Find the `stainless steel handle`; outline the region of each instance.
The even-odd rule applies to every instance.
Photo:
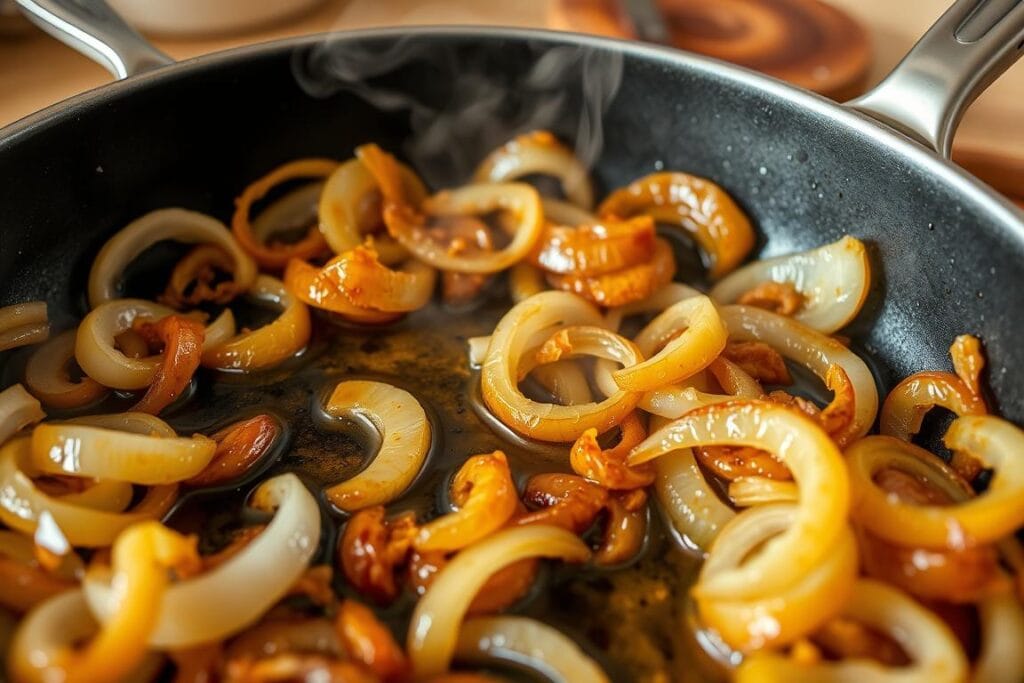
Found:
[[[102,0],[15,0],[28,19],[54,37],[99,63],[119,79],[172,63],[174,60],[154,47],[130,26]]]
[[[957,0],[939,19],[886,78],[871,91],[846,104],[925,144],[946,158],[950,156],[953,135],[965,110],[982,91],[1024,54],[1024,0]]]

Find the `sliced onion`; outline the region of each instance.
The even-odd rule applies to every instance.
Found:
[[[338,383],[324,407],[328,414],[335,417],[354,414],[370,422],[379,434],[381,441],[380,450],[365,469],[347,481],[329,487],[326,491],[327,498],[340,509],[351,512],[374,505],[389,503],[400,495],[412,482],[422,467],[431,441],[430,424],[419,401],[407,391],[386,383],[372,381],[352,380]]]
[[[792,481],[782,481],[762,476],[741,476],[729,482],[728,495],[735,505],[742,507],[773,503],[790,503],[799,501],[799,488]]]
[[[177,498],[177,485],[151,487],[141,502],[128,512],[117,514],[70,503],[59,497],[49,496],[38,490],[25,470],[31,467],[31,447],[28,439],[17,439],[0,448],[0,519],[10,527],[27,534],[34,534],[41,515],[47,511],[72,545],[78,547],[102,547],[110,545],[121,531],[136,523],[161,517]]]
[[[337,273],[332,268],[332,264],[342,257],[335,257],[322,268],[318,268],[304,261],[294,259],[289,262],[284,273],[284,283],[289,292],[299,300],[309,306],[338,314],[350,321],[367,324],[382,324],[391,322],[401,317],[399,313],[387,313],[357,306],[353,303],[341,288],[336,278]]]
[[[1020,680],[1024,675],[1024,652],[1019,645],[1024,641],[1024,608],[1015,596],[1002,594],[986,598],[977,606],[981,623],[981,649],[973,668],[972,683],[1000,683],[1007,681]]]
[[[232,231],[242,249],[249,253],[261,266],[272,269],[282,269],[291,258],[310,258],[323,252],[326,246],[317,225],[312,225],[305,236],[296,243],[274,243],[269,245],[257,239],[250,222],[251,206],[279,183],[298,178],[317,178],[329,176],[338,166],[337,162],[326,159],[309,158],[285,163],[249,185],[236,200],[232,224]]]
[[[229,273],[233,270],[232,256],[219,247],[212,244],[201,244],[191,250],[176,263],[163,293],[157,298],[160,302],[179,309],[200,304],[206,301],[223,304],[232,300],[237,293],[234,282],[230,281],[214,283],[217,271]],[[191,286],[191,291],[186,293]]]
[[[204,345],[202,360],[203,366],[216,369],[249,372],[270,368],[296,355],[306,347],[311,334],[311,322],[307,306],[286,290],[282,282],[268,275],[260,275],[256,280],[249,294],[255,300],[272,304],[282,309],[281,313],[275,320],[260,328],[237,335],[216,346],[211,347]]]
[[[268,205],[251,221],[252,232],[258,240],[265,243],[276,234],[291,229],[313,225],[318,222],[318,206],[325,182],[312,182],[288,192]]]
[[[656,475],[654,486],[659,505],[668,517],[684,545],[706,552],[723,526],[736,515],[735,511],[721,501],[708,484],[696,462],[691,449],[682,449],[660,457],[655,461]]]
[[[509,278],[509,285],[510,295],[514,303],[518,303],[538,293],[547,289],[542,270],[526,262],[521,262],[514,265],[510,271]]]
[[[164,649],[179,649],[224,638],[238,632],[253,623],[284,596],[306,569],[320,539],[320,513],[314,498],[295,475],[289,473],[265,480],[254,493],[249,504],[255,509],[276,514],[266,529],[236,554],[212,570],[171,585],[163,595],[157,625],[149,639],[149,646]],[[109,573],[93,571],[86,576],[83,586],[89,606],[100,621],[106,624],[116,609],[116,598]]]
[[[574,562],[586,561],[591,552],[577,536],[563,529],[542,525],[532,525],[504,529],[457,554],[438,575],[429,589],[417,604],[411,619],[407,640],[407,649],[417,678],[444,673],[448,668],[456,648],[460,624],[472,599],[490,576],[503,568],[520,560],[537,557],[555,557]]]
[[[759,340],[766,343],[787,358],[801,364],[825,381],[831,365],[838,365],[846,374],[852,385],[854,393],[854,417],[849,427],[849,438],[853,440],[866,434],[874,423],[878,408],[878,392],[873,375],[862,359],[835,339],[822,334],[790,318],[752,307],[731,305],[722,307],[720,313],[729,330],[730,339],[737,341]]]
[[[535,131],[520,135],[491,152],[478,166],[474,175],[475,182],[504,182],[535,174],[552,175],[560,180],[565,194],[574,205],[589,211],[593,205],[593,191],[587,170],[569,149],[563,145],[548,131]]]
[[[599,215],[625,218],[640,214],[650,215],[657,221],[676,225],[684,229],[702,249],[709,268],[709,276],[715,280],[727,274],[739,265],[754,246],[755,236],[748,218],[724,190],[709,180],[679,172],[662,172],[643,177],[609,195],[598,208]]]
[[[542,197],[541,201],[545,220],[552,223],[571,226],[597,222],[598,218],[588,210],[584,210],[575,204],[565,201],[549,197]]]
[[[204,328],[200,323],[180,315],[170,315],[154,323],[145,323],[137,330],[149,338],[155,338],[162,346],[162,361],[151,383],[142,397],[131,409],[134,411],[158,414],[186,392],[199,365],[204,341]]]
[[[871,436],[854,443],[847,451],[854,505],[852,511],[855,518],[875,534],[892,542],[911,547],[946,548],[957,550],[973,545],[995,541],[1024,525],[1024,468],[1018,455],[1024,451],[1024,432],[1007,421],[991,416],[966,416],[955,419],[943,439],[951,450],[965,452],[979,459],[983,465],[995,469],[988,488],[976,497],[954,505],[917,505],[904,502],[882,490],[873,479],[875,475],[890,464],[893,453],[908,451],[909,445],[893,437]]]
[[[829,681],[844,682],[876,681],[880,683],[958,683],[967,680],[968,664],[961,645],[949,628],[938,616],[903,593],[882,583],[867,579],[858,579],[854,585],[853,594],[842,609],[842,615],[895,640],[911,659],[910,665],[891,667],[870,659],[855,659],[832,662],[800,663],[780,654],[760,653],[748,657],[736,672],[736,683],[782,683],[792,681]]]
[[[175,430],[163,420],[149,413],[130,412],[99,415],[82,416],[65,420],[65,423],[75,425],[83,425],[149,436],[169,438],[177,437]]]
[[[49,335],[49,325],[46,301],[34,301],[0,308],[0,351],[45,341]]]
[[[563,405],[574,405],[592,402],[593,397],[585,374],[578,364],[571,360],[564,360],[537,366],[531,371],[531,376],[539,382],[552,396],[555,401]]]
[[[212,458],[216,449],[216,442],[197,433],[190,438],[168,438],[138,434],[90,426],[66,424],[44,424],[37,427],[32,433],[32,463],[39,471],[54,474],[117,480],[146,485],[168,484],[190,478],[203,469]]]
[[[646,216],[639,216],[625,221],[609,220],[571,226],[548,224],[530,255],[531,262],[549,272],[582,276],[603,275],[650,260],[654,253],[655,233],[653,220]]]
[[[94,308],[119,296],[119,281],[125,268],[143,251],[160,241],[171,240],[187,243],[214,244],[230,254],[234,262],[233,279],[236,294],[246,291],[252,285],[257,273],[255,262],[239,247],[224,224],[208,215],[179,208],[167,208],[150,212],[133,221],[107,241],[93,262],[89,277],[88,289],[90,305]]]
[[[552,683],[572,683],[585,681],[593,683],[608,682],[609,678],[597,663],[583,652],[572,640],[556,629],[534,619],[516,616],[475,617],[462,623],[454,656],[457,661],[485,665],[492,662],[504,663],[527,668]]]
[[[631,316],[655,313],[660,313],[674,304],[691,297],[702,296],[702,292],[682,283],[670,282],[647,297],[631,303],[616,307],[609,308],[606,314],[606,326],[615,331],[619,330],[624,319]]]
[[[780,589],[745,598],[725,596],[711,598],[697,594],[697,605],[701,620],[707,626],[714,629],[731,648],[746,652],[789,644],[813,631],[839,613],[850,595],[857,572],[856,544],[852,531],[844,524],[837,536],[829,543],[819,561],[791,584]],[[750,508],[739,514],[721,530],[701,571],[698,586],[725,572],[729,572],[746,564],[756,561],[758,549],[793,527],[800,515],[799,505],[791,503],[777,503]]]
[[[38,348],[28,359],[25,370],[25,381],[32,393],[47,405],[63,409],[82,407],[97,402],[109,393],[106,388],[88,376],[83,376],[77,381],[71,381],[69,367],[75,358],[76,330],[68,330],[54,337]]]
[[[382,221],[379,188],[376,180],[359,159],[350,159],[339,166],[329,177],[320,196],[319,211],[321,232],[333,251],[339,255],[364,243],[366,232]],[[427,196],[427,191],[419,177],[406,166],[396,161],[404,191],[411,202],[417,205]],[[409,253],[386,234],[375,234],[374,243],[384,263],[393,263],[406,259]]]
[[[711,290],[711,297],[724,304],[734,303],[746,292],[765,282],[792,283],[804,299],[803,305],[794,315],[795,319],[820,332],[830,334],[842,328],[854,319],[865,301],[870,285],[870,264],[864,244],[856,238],[845,236],[836,242],[804,252],[768,259],[757,260],[727,276]]]
[[[636,393],[619,391],[603,401],[567,406],[536,402],[524,397],[518,386],[521,359],[536,348],[537,339],[556,333],[561,327],[577,325],[599,327],[602,321],[600,314],[592,305],[572,295],[559,292],[544,292],[516,305],[504,316],[495,329],[481,373],[481,383],[485,404],[506,426],[526,436],[546,441],[575,441],[586,429],[595,428],[601,433],[611,428],[633,409],[639,397]],[[621,347],[618,351],[631,357],[620,356],[620,361],[637,362],[640,358],[633,349]],[[611,348],[607,347],[601,352],[607,354]]]
[[[21,384],[16,384],[0,392],[0,444],[4,443],[20,430],[29,425],[43,420],[46,416],[42,410],[39,401],[29,394]]]
[[[849,487],[845,464],[835,444],[819,426],[801,414],[779,405],[760,401],[738,401],[731,404],[719,404],[696,410],[656,432],[632,451],[629,464],[644,462],[669,452],[701,446],[748,446],[768,451],[789,468],[800,490],[800,502],[795,522],[784,532],[767,542],[760,553],[743,564],[705,577],[694,589],[696,596],[711,599],[752,599],[792,585],[814,569],[844,530],[849,509]]]
[[[727,339],[727,331],[712,301],[704,296],[687,298],[672,305],[645,327],[636,338],[637,345],[647,358],[644,362],[616,371],[612,376],[621,389],[636,391],[649,391],[686,379],[709,365],[724,349]]]
[[[102,511],[117,513],[124,512],[129,506],[134,496],[134,488],[129,482],[108,480],[96,482],[79,492],[69,493],[58,496],[59,500],[65,503]],[[40,517],[40,524],[37,530],[37,535],[42,527],[42,520],[47,516],[44,512]]]
[[[436,270],[415,259],[410,259],[398,270],[392,270],[381,263],[376,252],[371,248],[359,246],[330,261],[321,271],[332,278],[354,306],[389,313],[399,313],[417,310],[428,304],[433,293],[436,280]]]
[[[670,282],[675,275],[676,267],[675,260],[671,247],[665,239],[655,238],[653,253],[650,259],[612,272],[598,275],[557,274],[549,273],[546,280],[553,288],[575,293],[595,303],[609,307],[621,306],[644,299]]]

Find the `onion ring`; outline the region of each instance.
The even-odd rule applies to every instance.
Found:
[[[29,394],[21,384],[15,384],[0,392],[0,444],[7,442],[12,436],[25,427],[43,420],[46,416],[42,410],[39,401]]]
[[[554,400],[563,405],[571,405],[589,403],[594,399],[584,372],[577,363],[571,360],[564,360],[537,366],[531,370],[531,376],[550,393]]]
[[[76,330],[69,330],[59,334],[42,345],[29,357],[25,369],[25,381],[31,393],[47,405],[62,409],[69,409],[81,407],[98,402],[108,393],[107,388],[84,374],[78,381],[71,381],[69,367],[75,359]]]
[[[574,205],[589,211],[593,205],[593,190],[587,170],[571,151],[563,145],[549,131],[539,130],[519,135],[493,151],[479,164],[474,174],[474,182],[506,182],[534,174],[550,175],[559,179],[565,194]]]
[[[430,424],[422,407],[416,398],[404,390],[389,384],[373,381],[352,380],[337,383],[324,408],[333,418],[353,413],[369,421],[380,435],[381,448],[365,469],[346,481],[329,487],[326,491],[327,498],[340,509],[351,512],[370,506],[389,503],[403,492],[412,482],[422,467],[431,441]]]
[[[681,449],[660,457],[654,462],[656,473],[654,488],[659,504],[669,519],[680,540],[687,547],[707,552],[723,526],[736,516],[736,512],[720,500],[715,492],[710,488],[694,458],[692,449]]]
[[[769,259],[758,260],[741,268],[719,282],[711,289],[711,297],[724,304],[734,303],[747,291],[764,282],[792,283],[804,299],[804,304],[794,315],[795,319],[820,332],[830,334],[842,328],[854,319],[864,304],[870,284],[870,264],[864,244],[854,237],[845,236],[836,242],[807,251]]]
[[[174,240],[186,243],[208,243],[218,246],[230,255],[234,262],[233,275],[233,293],[238,294],[247,290],[252,284],[257,274],[256,264],[237,244],[224,224],[208,215],[179,208],[167,208],[150,212],[133,221],[106,242],[93,262],[88,284],[89,303],[93,308],[119,297],[118,290],[118,281],[127,265],[146,249],[156,243],[165,240]]]
[[[42,342],[48,339],[50,330],[48,321],[47,304],[43,301],[34,301],[0,308],[0,351]]]

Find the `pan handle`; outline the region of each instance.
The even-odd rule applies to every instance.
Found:
[[[965,110],[977,96],[1024,53],[1024,0],[956,0],[885,79],[872,90],[846,104],[923,143],[945,157],[950,158],[953,135]]]
[[[172,63],[173,59],[157,49],[131,27],[103,0],[15,0],[28,19],[49,34],[99,63],[119,79]]]

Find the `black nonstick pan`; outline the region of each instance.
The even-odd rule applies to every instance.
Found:
[[[306,37],[233,50],[175,64],[149,46],[98,2],[82,0],[17,0],[30,16],[110,67],[122,80],[61,103],[0,130],[0,305],[44,298],[57,320],[77,320],[87,311],[81,286],[93,258],[107,236],[154,207],[183,206],[227,219],[239,189],[280,163],[305,155],[348,159],[357,145],[373,140],[407,159],[435,184],[459,183],[487,151],[520,132],[545,126],[578,146],[600,188],[609,190],[657,169],[677,169],[713,179],[727,190],[752,218],[762,240],[762,257],[819,246],[850,233],[870,244],[873,270],[872,295],[856,323],[844,332],[874,365],[882,392],[913,371],[948,367],[947,347],[958,333],[979,335],[991,362],[986,379],[1000,414],[1020,424],[1024,416],[1024,214],[947,159],[958,118],[971,99],[1024,51],[1024,0],[958,0],[880,87],[845,106],[740,68],[674,50],[572,34],[525,30],[439,27],[374,30]]]

